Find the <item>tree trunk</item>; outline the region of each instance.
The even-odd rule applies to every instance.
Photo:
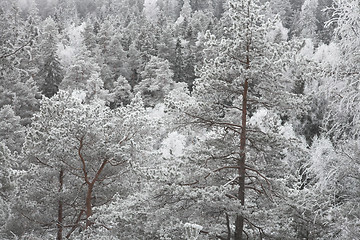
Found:
[[[91,217],[92,213],[92,193],[94,185],[93,183],[88,184],[88,188],[85,201],[86,201],[86,228],[87,228],[91,225],[91,221],[88,219]]]
[[[57,235],[57,240],[62,240],[63,230],[63,203],[60,195],[60,198],[58,202],[58,217],[57,230],[58,228]],[[63,189],[63,185],[64,171],[62,168],[59,173],[59,188],[58,192],[61,193]]]
[[[244,206],[245,204],[245,165],[246,155],[245,151],[246,143],[246,132],[247,110],[247,102],[248,84],[248,80],[245,80],[244,85],[243,93],[242,112],[242,129],[240,139],[240,154],[241,154],[240,158],[237,163],[239,168],[238,167],[239,185],[238,194],[238,198],[241,202],[241,205]],[[244,219],[242,215],[238,214],[236,217],[235,226],[235,240],[242,240],[242,235],[244,223]]]
[[[108,162],[108,160],[104,160],[95,175],[93,180],[91,182],[88,180],[86,170],[85,173],[85,181],[87,184],[88,188],[85,201],[86,209],[86,228],[87,228],[91,225],[91,221],[89,219],[92,214],[92,197],[93,189],[95,184],[98,180],[100,175]]]

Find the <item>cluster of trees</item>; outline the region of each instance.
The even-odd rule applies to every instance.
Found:
[[[7,239],[235,239],[360,239],[360,152],[359,148],[360,122],[360,4],[359,0],[189,0],[63,0],[53,1],[35,0],[21,1],[1,0],[0,8],[0,239]]]

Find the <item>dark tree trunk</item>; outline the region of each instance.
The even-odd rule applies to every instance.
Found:
[[[240,154],[241,154],[240,158],[237,163],[239,168],[238,169],[239,181],[238,198],[241,202],[241,205],[244,206],[245,204],[245,165],[246,155],[245,151],[246,145],[246,132],[247,110],[247,102],[248,84],[248,80],[245,80],[244,85],[243,93],[242,114],[242,130],[240,138]],[[243,215],[239,214],[236,216],[235,227],[235,240],[242,240],[242,235],[244,224],[244,220]]]
[[[92,216],[92,205],[93,189],[95,184],[98,180],[100,175],[108,162],[107,160],[104,160],[95,175],[92,181],[91,182],[88,180],[86,170],[85,173],[85,182],[87,183],[87,187],[88,187],[86,196],[85,200],[86,212],[86,228],[88,228],[91,224],[91,222],[89,218]],[[83,159],[81,155],[82,161]]]
[[[60,195],[60,198],[58,202],[58,219],[57,230],[58,228],[57,235],[57,240],[62,240],[63,232],[63,202]],[[58,192],[61,193],[63,189],[63,185],[64,171],[62,168],[59,173],[59,188]]]
[[[247,125],[247,105],[248,101],[249,79],[246,78],[244,82],[243,88],[242,99],[242,117],[241,122],[242,120],[241,126],[242,128],[240,138],[240,157],[238,161],[239,188],[238,193],[238,197],[243,207],[245,204],[245,177],[246,147],[246,143],[247,135],[246,131]],[[241,213],[236,216],[235,227],[235,233],[234,240],[243,240],[244,222],[244,217]],[[245,66],[246,70],[250,70],[250,54],[251,48],[250,48],[252,40],[251,37],[252,36],[251,31],[247,25],[248,32],[247,35],[246,53],[247,51]],[[250,17],[250,0],[247,7],[248,16]]]
[[[88,190],[87,192],[85,202],[86,200],[86,228],[90,226],[91,225],[91,221],[88,219],[91,217],[92,213],[92,195],[94,183],[93,185],[92,183],[88,185]]]

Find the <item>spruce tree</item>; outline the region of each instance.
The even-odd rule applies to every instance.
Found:
[[[40,49],[41,53],[41,62],[40,71],[38,75],[40,79],[40,89],[43,94],[47,97],[51,97],[59,91],[59,86],[63,78],[63,70],[58,58],[57,52],[58,34],[58,30],[56,24],[53,19],[50,17],[44,21],[43,31],[41,35]]]

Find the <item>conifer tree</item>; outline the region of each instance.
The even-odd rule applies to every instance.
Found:
[[[60,0],[58,4],[57,15],[58,20],[59,18],[59,22],[62,26],[64,28],[73,24],[77,25],[79,22],[78,13],[76,4],[75,0]]]
[[[86,24],[83,33],[82,31],[83,38],[84,43],[87,49],[88,50],[92,53],[91,55],[93,58],[96,53],[97,49],[97,42],[98,40],[96,35],[97,35],[100,27],[96,19],[94,23],[93,22],[89,20],[84,24]]]
[[[273,0],[275,1],[270,1],[270,3],[271,9],[274,14],[278,14],[285,28],[290,28],[292,23],[293,17],[293,11],[291,7],[290,0],[284,0],[286,1],[280,0]]]
[[[180,16],[184,17],[183,18],[188,20],[189,21],[191,17],[192,11],[192,9],[190,4],[190,0],[184,0],[184,1],[183,5],[181,9]]]
[[[305,0],[305,1],[302,6],[301,9],[299,20],[297,24],[298,30],[300,32],[300,36],[303,37],[308,38],[312,38],[313,40],[317,40],[317,35],[316,37],[317,31],[317,16],[318,0]]]
[[[157,1],[148,0],[144,0],[144,7],[143,12],[144,10],[144,15],[147,19],[148,21],[157,22],[159,14],[159,7],[157,3]]]
[[[181,2],[182,1],[170,0],[158,0],[157,3],[157,4],[159,7],[160,11],[164,13],[164,15],[169,17],[169,19],[174,20],[175,20],[179,17],[181,8],[182,7]]]
[[[11,208],[14,186],[15,188],[15,169],[14,169],[16,165],[15,160],[16,155],[12,154],[10,150],[5,146],[7,145],[0,140],[0,162],[1,166],[0,171],[0,237],[4,239],[8,238],[11,235],[7,235],[6,232],[7,225],[11,217]]]
[[[180,38],[178,38],[176,42],[175,51],[174,57],[175,56],[174,60],[175,60],[173,65],[174,79],[175,82],[179,82],[183,81],[184,75],[184,70],[183,72],[184,66],[183,51],[183,47],[182,47]]]
[[[168,61],[154,56],[152,56],[150,60],[146,65],[144,71],[141,72],[142,81],[134,88],[134,92],[140,93],[143,98],[145,106],[150,107],[148,106],[154,107],[158,103],[162,102],[165,96],[171,91],[174,86],[173,77],[173,73],[171,69],[170,70],[170,65]]]
[[[114,83],[114,87],[110,92],[113,96],[113,101],[112,101],[110,106],[113,108],[124,106],[128,105],[130,103],[133,96],[133,94],[131,91],[131,87],[126,78],[122,76],[119,76],[117,80]]]
[[[136,47],[134,43],[132,43],[129,48],[127,52],[127,60],[124,65],[124,69],[122,75],[128,79],[129,83],[133,89],[140,81],[141,79],[140,73],[143,69],[143,63],[141,59],[141,53]]]
[[[40,71],[38,75],[40,79],[40,89],[43,94],[47,97],[51,97],[59,91],[59,86],[63,78],[63,71],[57,55],[58,32],[56,24],[53,19],[50,17],[44,21],[43,31],[41,35],[40,49],[41,53]]]
[[[75,230],[80,228],[84,229],[102,227],[102,223],[97,223],[92,217],[97,210],[93,207],[109,203],[116,192],[120,194],[123,188],[119,186],[119,177],[126,173],[130,162],[134,161],[131,144],[141,140],[145,122],[141,99],[137,98],[126,107],[122,107],[112,110],[103,105],[102,101],[96,101],[96,97],[92,102],[84,104],[84,96],[75,92],[71,93],[60,91],[50,99],[44,99],[39,113],[37,113],[31,127],[28,131],[24,148],[24,156],[23,168],[27,170],[23,177],[19,181],[19,197],[15,199],[16,207],[23,219],[25,231],[28,226],[39,234],[45,226],[47,231],[57,236],[58,240],[76,235]]]
[[[21,120],[19,116],[16,116],[14,111],[10,105],[6,105],[1,108],[0,109],[0,142],[4,143],[12,152],[16,151],[16,152],[20,153],[21,151],[22,146],[24,142],[25,130],[23,126],[21,124]]]
[[[287,69],[292,61],[293,50],[294,46],[284,41],[278,43],[271,41],[268,37],[269,31],[274,28],[276,22],[265,19],[263,15],[264,10],[258,1],[229,1],[229,9],[222,21],[229,24],[223,36],[218,39],[214,36],[207,33],[207,47],[204,51],[206,55],[204,66],[198,72],[199,77],[195,82],[192,96],[195,100],[189,100],[189,103],[176,103],[172,100],[168,102],[170,109],[180,108],[180,112],[185,113],[189,120],[182,120],[203,125],[214,131],[207,143],[201,149],[207,148],[208,153],[201,151],[195,159],[208,158],[203,162],[199,160],[199,165],[203,164],[210,172],[215,170],[213,188],[219,187],[224,194],[222,199],[221,193],[209,187],[209,191],[215,191],[211,206],[223,215],[226,233],[218,238],[239,240],[256,235],[256,231],[263,237],[273,230],[266,231],[265,227],[269,222],[262,224],[263,217],[256,213],[250,214],[252,206],[262,209],[264,214],[275,221],[277,217],[271,214],[271,202],[259,196],[269,196],[273,194],[271,188],[283,188],[276,184],[278,180],[287,177],[281,174],[284,167],[282,160],[282,149],[292,150],[295,146],[289,145],[281,129],[287,125],[281,126],[280,115],[295,116],[301,112],[300,107],[294,112],[296,106],[303,101],[301,96],[291,93],[293,83],[288,82]],[[203,186],[202,180],[189,181],[189,186]],[[261,120],[262,116],[267,116],[268,122]],[[271,186],[267,191],[266,185]]]
[[[33,62],[37,46],[36,41],[37,34],[30,29],[24,28],[25,25],[20,16],[20,10],[16,4],[9,1],[2,1],[0,7],[1,28],[0,53],[0,106],[9,105],[13,106],[16,115],[21,116],[21,123],[25,125],[29,124],[33,113],[37,110],[38,102],[37,96],[38,90],[32,77],[32,74],[37,71],[36,66],[31,62]]]

